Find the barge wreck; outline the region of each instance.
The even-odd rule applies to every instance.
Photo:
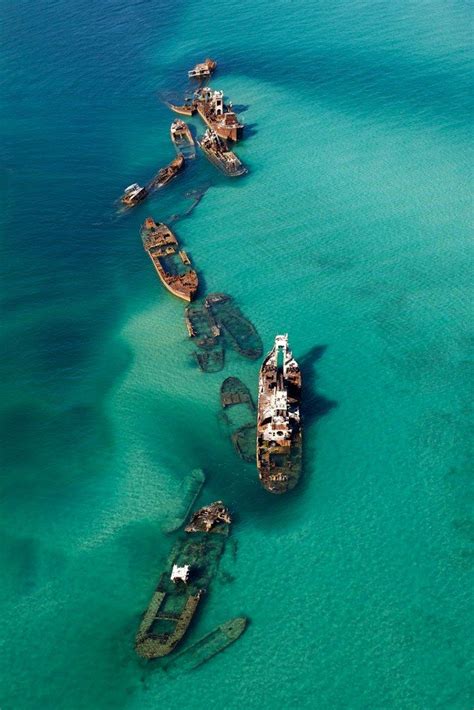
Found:
[[[300,413],[301,387],[301,374],[300,369],[288,346],[288,335],[276,335],[274,347],[264,360],[260,370],[259,381],[257,423],[257,441],[256,452],[259,477],[265,489],[273,493],[279,494],[287,492],[296,486],[301,472],[302,456],[302,433]]]

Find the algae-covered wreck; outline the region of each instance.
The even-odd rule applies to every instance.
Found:
[[[192,516],[186,529],[186,536],[179,541],[167,569],[162,575],[148,607],[144,614],[137,633],[135,647],[138,654],[147,659],[151,659],[167,655],[176,647],[186,633],[202,597],[216,572],[220,558],[223,552],[231,521],[230,514],[220,500],[201,509]]]

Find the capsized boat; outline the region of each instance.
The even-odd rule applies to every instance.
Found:
[[[249,389],[238,377],[228,377],[221,385],[220,393],[221,405],[223,410],[223,418],[231,433],[231,440],[238,455],[247,462],[255,462],[255,438],[256,434],[255,413],[255,407]]]
[[[263,350],[263,345],[260,337],[254,326],[243,314],[235,303],[231,296],[223,293],[214,293],[207,296],[205,300],[205,305],[209,310],[214,320],[224,332],[231,345],[243,356],[250,359],[255,359],[261,357]]]
[[[123,204],[127,207],[132,207],[136,205],[140,202],[144,200],[148,195],[148,191],[146,187],[141,187],[138,183],[134,183],[125,188],[124,192],[120,199]]]
[[[208,159],[220,170],[229,177],[241,176],[247,173],[247,169],[242,163],[236,154],[228,149],[227,145],[223,139],[219,137],[213,129],[207,128],[205,132],[198,144]]]
[[[191,78],[201,79],[210,77],[213,72],[217,66],[217,61],[207,58],[202,62],[196,64],[192,69],[188,71],[188,77]]]
[[[218,136],[226,140],[230,140],[235,141],[239,140],[242,136],[244,126],[239,121],[236,114],[232,109],[232,104],[225,105],[223,92],[213,90],[209,87],[204,87],[197,90],[194,95],[196,108],[199,115],[209,128],[214,130]]]
[[[172,179],[176,177],[179,172],[184,168],[185,160],[183,155],[179,152],[178,156],[165,167],[159,170],[152,180],[149,187],[151,188],[158,189],[169,183]]]
[[[190,671],[200,666],[221,652],[240,637],[247,627],[248,619],[245,617],[236,617],[225,622],[217,627],[190,646],[173,656],[163,668],[173,676],[185,671]]]
[[[136,636],[135,647],[138,654],[147,659],[161,657],[171,653],[185,635],[203,595],[207,590],[217,570],[219,561],[224,549],[231,519],[229,514],[220,501],[200,510],[192,516],[188,535],[179,541],[166,570],[162,575],[148,607],[144,614]],[[207,521],[207,531],[193,523],[196,517]],[[225,516],[220,508],[225,510]]]
[[[302,432],[300,412],[301,390],[302,383],[300,369],[288,345],[288,334],[276,336],[274,346],[263,362],[260,370],[257,415],[257,442],[256,451],[259,476],[263,486],[270,492],[280,494],[294,488],[300,476],[302,463]]]
[[[162,283],[172,294],[189,302],[194,298],[198,288],[198,277],[186,252],[179,247],[176,237],[167,225],[155,222],[152,218],[148,217],[142,227],[141,234],[145,250],[148,254]]]
[[[183,120],[177,119],[171,124],[170,131],[171,139],[178,152],[188,159],[195,157],[195,152],[194,141],[190,130],[187,124]]]

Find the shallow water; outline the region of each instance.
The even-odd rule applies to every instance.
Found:
[[[185,2],[4,3],[5,40],[2,52],[4,109],[3,230],[3,458],[0,505],[3,638],[0,649],[1,708],[172,708],[180,691],[189,708],[465,709],[473,704],[468,672],[472,649],[468,629],[472,567],[472,523],[468,461],[471,272],[470,247],[469,8],[465,2],[400,2],[266,3],[262,0],[200,6]],[[268,351],[275,333],[287,331],[305,377],[305,475],[298,489],[281,499],[260,489],[254,467],[239,461],[219,420],[219,386],[226,376],[237,375],[255,392],[259,366],[228,350],[223,373],[204,375],[194,366],[183,320],[183,305],[164,292],[141,245],[138,226],[148,214],[163,220],[190,207],[183,193],[211,181],[212,185],[190,216],[176,223],[176,231],[201,273],[206,290],[230,292],[257,327]],[[235,512],[236,557],[228,557],[192,631],[191,642],[231,616],[246,614],[252,621],[244,636],[209,664],[177,681],[138,660],[133,651],[134,633],[173,541],[162,525],[179,510],[177,496],[183,476],[198,466],[207,472],[202,502],[223,498]],[[167,132],[173,116],[157,98],[185,89],[185,70],[205,54],[220,60],[213,85],[226,91],[247,125],[247,137],[236,149],[251,173],[238,181],[227,180],[201,157],[170,185],[128,215],[117,217],[115,199],[130,181],[145,181],[175,155]]]

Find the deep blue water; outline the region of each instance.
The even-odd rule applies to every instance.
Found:
[[[185,2],[23,2],[3,2],[2,84],[3,146],[2,191],[2,476],[0,484],[1,585],[0,708],[172,708],[181,692],[189,708],[447,709],[472,708],[472,494],[469,456],[472,308],[472,93],[471,8],[466,2],[240,2],[196,4]],[[210,183],[210,189],[191,216],[176,223],[176,230],[199,269],[208,290],[231,292],[259,329],[268,350],[276,332],[288,332],[295,356],[305,366],[305,475],[296,492],[278,500],[260,489],[254,468],[237,460],[218,418],[220,380],[237,374],[255,391],[258,365],[229,355],[223,375],[203,376],[193,365],[183,321],[183,306],[162,290],[139,240],[139,225],[149,213],[161,221],[188,208],[186,190]],[[247,614],[252,622],[241,640],[200,670],[175,680],[136,659],[133,636],[172,543],[161,527],[178,507],[179,482],[196,466],[207,472],[203,502],[223,498],[235,512],[236,558],[228,557],[191,634],[193,640],[233,615]],[[131,181],[143,182],[174,156],[168,131],[172,116],[161,99],[183,93],[187,68],[207,54],[220,61],[212,86],[226,90],[248,128],[236,151],[251,171],[243,180],[227,181],[201,157],[167,188],[128,215],[118,215],[115,200]]]

